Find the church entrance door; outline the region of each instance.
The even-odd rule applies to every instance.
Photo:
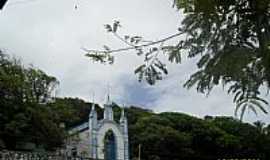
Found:
[[[105,160],[116,160],[116,145],[115,136],[114,134],[111,130],[107,132],[105,136],[105,145],[104,143],[105,149]]]

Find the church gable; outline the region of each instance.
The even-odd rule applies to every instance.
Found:
[[[97,119],[97,113],[93,104],[90,114],[88,122],[86,122],[69,130],[69,134],[71,135],[67,144],[67,147],[71,153],[71,154],[75,154],[79,156],[97,159],[112,160],[129,160],[128,138],[127,125],[127,120],[124,114],[124,110],[122,110],[121,119],[120,117],[119,123],[116,123],[113,118],[113,114],[112,105],[109,101],[109,97],[107,102],[104,106],[104,117],[101,121]]]

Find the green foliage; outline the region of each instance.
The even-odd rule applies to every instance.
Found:
[[[153,85],[168,73],[165,63],[159,60],[160,53],[164,53],[172,63],[181,63],[181,58],[183,53],[187,53],[187,58],[200,57],[197,64],[198,71],[191,75],[189,80],[183,85],[187,88],[196,87],[198,92],[202,93],[209,94],[214,87],[221,84],[228,89],[228,93],[234,95],[234,103],[236,103],[236,114],[241,107],[240,119],[242,119],[246,110],[249,109],[257,115],[257,110],[267,113],[268,102],[262,99],[261,94],[262,88],[270,90],[270,51],[269,47],[270,41],[270,2],[267,0],[243,0],[239,1],[235,0],[174,0],[174,7],[184,14],[184,19],[176,34],[156,41],[149,41],[145,40],[140,36],[119,35],[117,31],[120,25],[119,21],[115,21],[112,25],[107,24],[105,27],[107,31],[111,33],[128,46],[126,48],[110,49],[107,46],[104,51],[94,50],[88,50],[86,55],[96,61],[102,61],[106,62],[106,59],[114,53],[125,51],[134,50],[137,55],[145,57],[144,64],[140,65],[135,71],[138,76],[139,81],[146,80],[149,84]],[[178,38],[178,42],[174,45],[169,45],[165,43],[173,38]],[[94,58],[98,55],[100,60]]]
[[[31,142],[40,145],[44,148],[53,148],[61,145],[64,133],[59,128],[58,123],[55,123],[52,110],[45,105],[51,98],[51,93],[58,83],[56,78],[47,75],[42,71],[33,67],[27,68],[23,67],[20,61],[16,59],[12,59],[1,53],[0,56],[0,124],[0,138],[8,149],[13,149],[17,148],[19,144],[26,142]]]
[[[243,123],[235,119],[227,117],[214,117],[210,120],[204,120],[178,113],[162,113],[157,115],[148,115],[150,116],[140,118],[134,125],[130,126],[130,132],[133,132],[131,138],[135,137],[136,141],[135,145],[131,140],[131,146],[138,146],[138,143],[142,144],[143,148],[143,159],[151,159],[149,156],[159,157],[161,159],[204,159],[233,158],[262,157],[263,160],[270,156],[268,151],[269,146],[262,141],[269,141],[269,134],[260,132],[252,125]],[[137,154],[137,150],[132,149],[132,153],[135,157]],[[163,138],[169,143],[162,143]],[[169,136],[173,136],[172,140],[170,140]],[[155,146],[159,146],[156,149]]]
[[[121,26],[119,21],[114,21],[113,25],[108,24],[104,25],[107,32],[113,34],[117,38],[128,46],[127,48],[122,48],[114,50],[106,45],[103,46],[104,50],[98,51],[100,50],[92,50],[84,49],[87,53],[84,55],[94,61],[99,62],[105,64],[107,61],[109,64],[113,64],[114,60],[112,53],[117,52],[126,51],[131,49],[135,51],[137,56],[144,56],[144,63],[136,68],[134,73],[138,75],[139,81],[145,80],[152,85],[156,83],[157,81],[162,80],[162,75],[168,73],[166,66],[159,58],[160,50],[163,50],[165,54],[169,55],[169,61],[178,63],[182,60],[178,53],[178,50],[181,46],[180,42],[177,46],[165,46],[162,44],[156,45],[165,40],[158,41],[160,42],[155,42],[144,40],[143,37],[137,35],[133,36],[129,35],[121,35],[117,32]],[[166,39],[171,39],[172,38],[178,35],[178,34],[170,37]]]
[[[228,1],[206,0],[208,1],[193,0],[189,1],[177,0],[174,2],[178,9],[184,10],[186,16],[182,23],[181,29],[188,37],[182,47],[188,50],[188,57],[194,57],[198,55],[202,55],[198,63],[199,71],[192,75],[185,85],[188,88],[196,86],[198,91],[204,93],[209,93],[213,87],[220,84],[230,87],[227,92],[234,95],[234,101],[236,104],[236,113],[241,106],[241,120],[247,107],[257,114],[257,108],[264,113],[268,113],[265,108],[269,103],[260,97],[260,87],[269,84],[270,63],[269,59],[270,51],[268,47],[270,38],[269,15],[270,11],[269,6],[269,1],[252,1],[248,0],[238,1],[232,0]]]
[[[204,120],[180,113],[165,113],[157,114],[144,110],[136,108],[127,108],[128,115],[128,119],[132,121],[129,124],[129,137],[131,152],[131,157],[138,157],[138,147],[140,143],[142,147],[141,150],[142,152],[141,159],[160,159],[164,160],[179,159],[203,159],[234,158],[255,158],[268,159],[270,155],[268,143],[270,139],[270,134],[266,131],[267,127],[263,128],[264,132],[260,132],[256,127],[250,124],[242,122],[236,119],[229,117],[210,117]]]

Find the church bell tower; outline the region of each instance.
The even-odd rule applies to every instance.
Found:
[[[89,134],[90,150],[90,154],[92,158],[97,158],[97,124],[98,122],[97,117],[97,113],[95,109],[95,105],[96,104],[92,103],[91,111],[89,115]]]
[[[107,99],[106,105],[105,103],[104,105],[104,120],[106,120],[113,121],[114,119],[113,111],[112,106],[112,102],[110,101],[110,97],[108,94]]]

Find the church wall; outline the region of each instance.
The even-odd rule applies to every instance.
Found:
[[[90,157],[89,153],[90,147],[89,142],[90,144],[89,139],[89,134],[88,130],[86,130],[84,131],[79,133],[79,137],[81,140],[78,145],[78,151],[79,155],[83,156]]]
[[[89,142],[90,144],[89,139],[89,134],[88,130],[87,130],[80,132],[74,135],[69,138],[69,143],[68,147],[71,152],[72,148],[76,148],[77,154],[77,156],[88,157],[90,157],[89,153],[90,147]]]

